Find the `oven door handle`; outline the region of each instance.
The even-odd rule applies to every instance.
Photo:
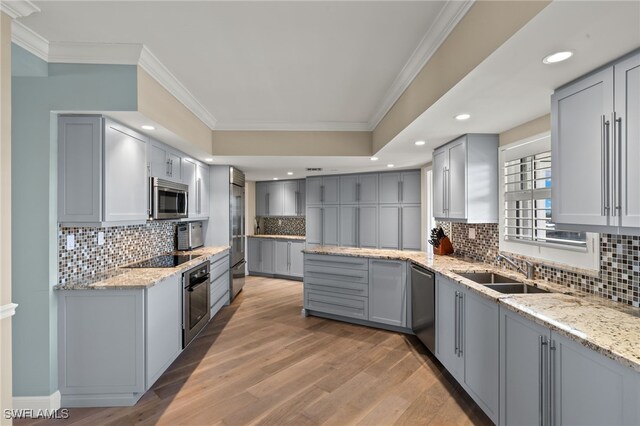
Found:
[[[193,292],[195,288],[203,284],[204,283],[209,281],[210,275],[211,274],[206,274],[206,275],[200,278],[196,281],[192,283],[187,287],[187,291],[189,292]]]

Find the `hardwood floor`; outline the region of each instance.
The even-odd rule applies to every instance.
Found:
[[[41,420],[35,424],[112,425],[211,425],[278,424],[313,425],[317,424],[336,425],[358,424],[363,425],[445,425],[492,424],[485,415],[415,337],[313,317],[301,318],[302,298],[302,283],[283,280],[248,277],[244,290],[232,304],[221,311],[134,407],[70,409],[68,420]],[[33,421],[19,420],[16,425],[33,424]]]

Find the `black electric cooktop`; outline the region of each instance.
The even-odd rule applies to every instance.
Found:
[[[170,268],[175,267],[194,259],[201,255],[161,255],[153,258],[149,259],[126,266],[126,268]]]

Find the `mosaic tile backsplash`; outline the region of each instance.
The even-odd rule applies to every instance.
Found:
[[[600,234],[600,272],[598,277],[563,270],[558,268],[539,264],[535,259],[531,259],[536,265],[536,277],[542,279],[594,294],[604,298],[638,307],[640,306],[640,236],[626,236],[607,234]],[[497,224],[476,224],[470,225],[444,222],[440,224],[450,238],[457,254],[493,264],[499,251],[499,232]],[[468,228],[476,228],[476,240],[468,239]],[[516,259],[520,266],[524,266],[524,262]],[[499,266],[512,267],[503,263]]]
[[[130,263],[142,260],[175,250],[175,222],[158,221],[140,225],[103,228],[75,227],[60,227],[58,234],[58,250],[59,254],[58,283],[63,284],[69,281],[88,278],[95,274]],[[75,235],[75,250],[66,250],[67,235]],[[97,245],[98,232],[104,232],[104,245]]]
[[[260,230],[260,234],[273,235],[289,235],[304,236],[306,232],[306,223],[304,217],[265,217],[261,219]]]

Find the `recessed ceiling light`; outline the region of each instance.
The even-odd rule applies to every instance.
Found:
[[[378,161],[379,159],[380,158],[373,156],[375,157],[371,157],[370,160],[373,161]]]
[[[155,130],[155,127],[150,125],[142,125],[141,128],[145,130]]]
[[[211,162],[213,161],[213,158],[206,158],[206,160],[204,161]]]
[[[279,180],[279,178],[275,177],[274,176],[273,180]]]
[[[288,173],[287,171],[287,175],[293,175],[293,172],[289,171]]]
[[[456,115],[455,118],[456,120],[463,121],[468,119],[472,116],[470,114],[466,113],[461,113],[463,114]]]
[[[388,169],[389,168],[393,168],[394,166],[394,164],[387,164]]]
[[[421,146],[425,145],[426,142],[423,140],[419,140],[414,143],[417,146]]]
[[[560,51],[562,52],[558,52],[550,54],[543,58],[543,63],[546,64],[551,64],[561,62],[570,58],[573,54],[573,52],[569,51]]]

